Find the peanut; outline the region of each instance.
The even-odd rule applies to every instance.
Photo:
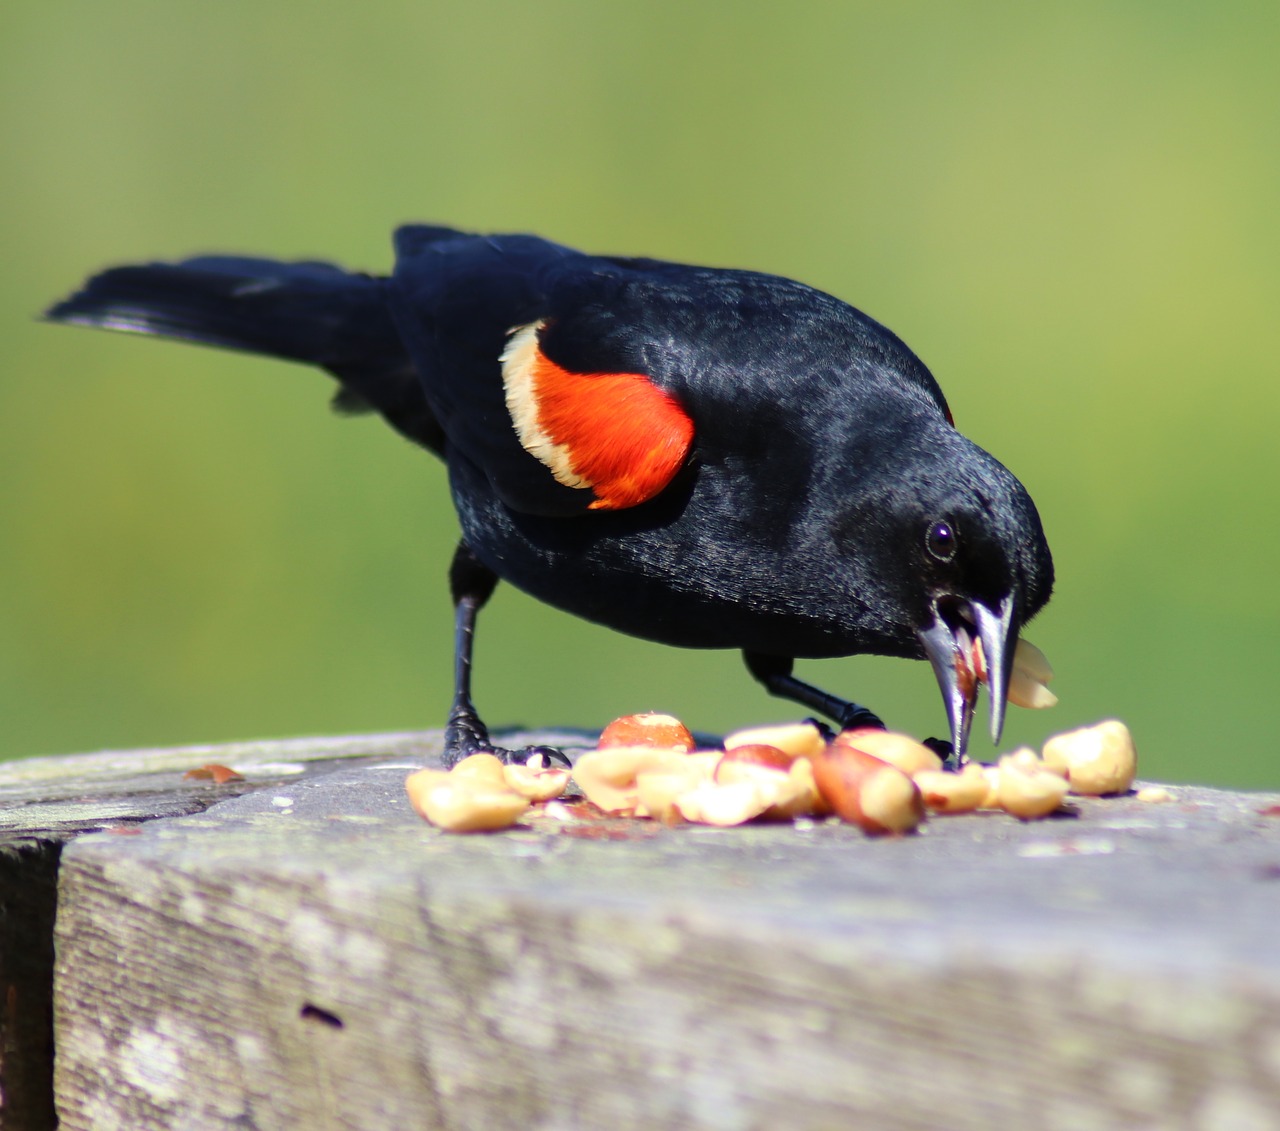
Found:
[[[1054,672],[1043,652],[1029,641],[1019,638],[1015,646],[1013,664],[1008,692],[1009,702],[1025,708],[1042,709],[1057,705],[1058,697],[1045,686],[1053,679]],[[974,640],[972,652],[973,668],[980,682],[987,682],[985,657],[980,640]]]
[[[643,814],[666,824],[679,823],[682,818],[675,805],[677,799],[711,780],[711,771],[707,763],[686,757],[684,764],[677,767],[641,772],[636,776],[637,804],[637,815]]]
[[[762,745],[773,747],[782,751],[792,760],[804,756],[811,756],[825,747],[826,742],[820,729],[813,722],[801,722],[744,729],[728,735],[723,742],[726,752],[744,746]]]
[[[685,819],[692,822],[720,826],[731,826],[741,824],[763,814],[775,801],[778,791],[767,782],[742,780],[728,784],[706,782],[675,798],[673,807]]]
[[[680,720],[670,715],[655,713],[641,713],[618,718],[605,727],[598,742],[598,749],[640,746],[691,751],[696,745],[691,733]]]
[[[924,771],[942,771],[942,761],[932,750],[906,735],[875,728],[861,728],[843,732],[835,737],[835,743],[856,748],[894,766],[909,776]]]
[[[1043,754],[1046,762],[1069,777],[1071,791],[1078,794],[1098,796],[1106,794],[1126,792],[1131,786],[1137,771],[1137,755],[1131,734],[1125,724],[1117,720],[1107,720],[1094,725],[1054,736],[1045,743]]]
[[[981,807],[987,798],[989,787],[984,768],[976,763],[969,763],[959,772],[924,770],[913,775],[913,779],[922,793],[925,804],[929,809],[942,813],[960,813],[973,811]]]
[[[524,765],[507,765],[503,767],[503,777],[507,788],[535,802],[543,802],[562,796],[570,779],[570,771],[562,767],[552,767],[546,764],[546,758],[534,754]]]
[[[486,782],[498,787],[505,785],[504,764],[495,754],[481,752],[471,755],[459,761],[449,772],[460,779],[469,779]]]
[[[718,781],[734,780],[734,775],[742,771],[749,772],[754,769],[765,769],[785,775],[795,760],[776,747],[756,744],[752,744],[728,749],[716,764],[713,777]]]
[[[997,769],[997,798],[999,806],[1007,812],[1024,820],[1031,820],[1046,816],[1060,808],[1067,794],[1068,786],[1066,779],[1040,761],[1032,751],[1024,748],[1000,759]]]
[[[477,777],[427,769],[415,772],[406,779],[406,791],[415,810],[433,825],[450,832],[473,832],[498,830],[514,824],[530,807],[529,799]]]
[[[911,778],[896,767],[860,749],[834,742],[811,759],[816,786],[823,799],[842,819],[856,824],[869,834],[900,834],[914,830],[924,817],[924,806],[920,791]]]
[[[677,770],[685,763],[688,756],[675,750],[641,746],[615,747],[586,752],[574,764],[573,777],[590,801],[607,812],[622,815],[636,815],[639,801],[636,777],[643,773],[666,770]]]

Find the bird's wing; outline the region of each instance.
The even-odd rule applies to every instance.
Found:
[[[397,233],[397,266],[390,285],[393,312],[453,458],[464,458],[483,471],[503,503],[520,512],[558,517],[634,507],[659,495],[687,463],[695,428],[678,395],[648,371],[638,335],[614,317],[616,293],[627,285],[627,269],[529,236],[476,237],[410,227]]]

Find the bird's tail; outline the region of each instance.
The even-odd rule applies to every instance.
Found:
[[[159,263],[111,268],[89,279],[80,291],[49,309],[44,316],[53,321],[175,339],[317,365],[337,377],[343,386],[334,404],[345,411],[377,410],[404,435],[437,450],[440,436],[388,308],[384,279],[345,271],[325,262],[286,263],[249,257],[205,256],[171,264]]]

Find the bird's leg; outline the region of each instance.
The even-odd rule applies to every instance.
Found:
[[[748,670],[772,695],[791,700],[831,718],[844,730],[863,727],[884,729],[884,723],[874,714],[862,705],[832,695],[791,675],[794,663],[792,658],[768,655],[744,650],[743,655]]]
[[[498,577],[478,560],[465,542],[459,542],[450,566],[449,577],[451,594],[455,608],[454,667],[455,692],[446,729],[444,761],[450,767],[470,754],[490,749],[488,730],[478,715],[471,698],[471,676],[473,641],[477,614],[493,593]]]
[[[538,754],[570,764],[568,758],[560,751],[550,747],[539,746],[513,751],[494,746],[471,698],[471,676],[473,643],[477,613],[487,602],[496,587],[498,577],[477,559],[465,541],[460,541],[451,564],[449,575],[451,593],[455,608],[455,692],[445,732],[444,764],[449,768],[471,754],[482,752],[495,754],[505,762],[523,762],[531,755]]]

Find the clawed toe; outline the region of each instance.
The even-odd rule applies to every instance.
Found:
[[[564,752],[556,748],[543,745],[526,746],[515,750],[495,745],[490,739],[486,728],[476,720],[464,718],[452,719],[446,731],[443,761],[446,767],[451,768],[464,759],[474,754],[483,753],[494,755],[505,764],[524,765],[533,757],[542,757],[548,764],[559,763],[568,768],[572,769],[572,762]]]

